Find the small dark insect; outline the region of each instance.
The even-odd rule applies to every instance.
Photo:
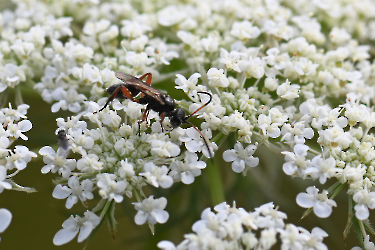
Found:
[[[205,94],[210,97],[209,101],[204,104],[194,112],[187,116],[185,111],[180,108],[175,108],[176,104],[174,99],[155,88],[151,87],[152,75],[151,73],[147,73],[138,78],[126,73],[116,72],[114,76],[123,81],[123,83],[110,86],[106,91],[110,96],[105,104],[98,112],[102,111],[108,104],[116,98],[121,99],[130,99],[131,101],[146,105],[146,109],[142,116],[142,120],[138,121],[139,127],[139,135],[140,133],[140,124],[146,120],[150,110],[158,112],[161,119],[160,124],[164,121],[165,117],[169,117],[172,127],[175,128],[183,124],[188,124],[198,131],[204,142],[209,152],[210,158],[212,158],[212,154],[210,150],[207,142],[202,132],[198,128],[188,121],[188,119],[210,103],[212,100],[212,95],[207,92],[196,92],[200,94]],[[140,94],[140,98],[134,99],[138,94]],[[142,81],[147,76],[146,82]],[[163,125],[161,130],[164,130]]]
[[[69,144],[66,134],[65,130],[62,129],[57,132],[58,142],[59,146],[65,150],[67,150],[69,146]]]

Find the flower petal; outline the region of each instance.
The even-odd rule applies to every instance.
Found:
[[[12,219],[12,215],[10,211],[4,208],[1,208],[0,211],[0,233],[2,233],[9,225]]]
[[[61,245],[65,244],[69,242],[76,236],[79,231],[79,228],[75,229],[77,230],[62,229],[57,232],[54,237],[53,240],[54,245],[60,246]]]

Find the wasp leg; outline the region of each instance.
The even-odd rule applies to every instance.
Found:
[[[145,121],[146,121],[149,113],[149,109],[146,108],[146,109],[142,116],[142,120],[138,121],[139,131],[139,133],[138,133],[140,137],[140,124]]]
[[[159,114],[160,118],[161,118],[160,123],[162,130],[163,133],[164,131],[163,122],[165,118],[167,113],[166,112],[162,112],[164,113]]]
[[[151,86],[152,77],[152,73],[147,73],[143,74],[140,78],[139,76],[139,79],[142,80],[146,77],[147,77],[146,82],[147,85]],[[143,95],[145,94],[141,93],[141,98],[145,96]]]
[[[112,102],[117,95],[120,90],[125,98],[129,99],[134,102],[138,102],[138,101],[134,99],[131,93],[125,86],[122,85],[116,88],[116,89],[111,95],[108,99],[106,103],[99,111],[93,113],[101,112],[104,108],[106,108],[109,103]]]
[[[146,77],[147,77],[146,82],[149,86],[151,86],[152,78],[152,73],[147,73],[143,74],[140,78],[139,76],[139,79],[142,80]]]

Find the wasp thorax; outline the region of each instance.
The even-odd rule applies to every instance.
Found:
[[[169,107],[173,107],[174,110],[175,104],[175,100],[171,97],[167,95],[165,95],[164,98],[165,105]]]

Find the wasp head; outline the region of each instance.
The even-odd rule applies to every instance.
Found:
[[[185,122],[186,113],[183,109],[179,108],[177,108],[170,113],[169,117],[171,118],[170,121],[171,124],[173,128],[179,127],[181,124]]]

